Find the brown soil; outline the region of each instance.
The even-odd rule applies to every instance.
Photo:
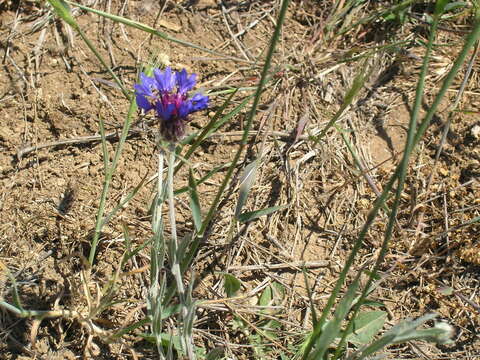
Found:
[[[154,195],[154,181],[147,182],[125,208],[121,210],[103,230],[95,266],[91,269],[86,265],[104,178],[102,147],[99,141],[45,147],[19,156],[19,152],[29,147],[99,134],[99,121],[103,118],[107,133],[119,133],[130,105],[79,36],[62,23],[50,20],[48,11],[33,2],[7,2],[0,4],[0,24],[3,66],[0,72],[0,213],[0,297],[12,302],[12,287],[6,269],[14,276],[24,308],[35,310],[72,310],[81,315],[73,319],[67,316],[35,322],[2,310],[0,353],[1,359],[71,359],[81,357],[103,359],[154,358],[154,348],[139,336],[149,328],[134,330],[113,343],[104,341],[111,334],[145,318],[149,257],[148,246],[120,269],[120,260],[125,251],[125,230],[135,247],[146,243],[151,235],[150,204]],[[260,320],[254,314],[264,287],[274,282],[282,284],[286,295],[272,302],[285,334],[298,334],[297,341],[310,325],[309,301],[301,268],[293,266],[273,270],[261,265],[305,261],[328,261],[328,267],[311,267],[307,276],[317,308],[321,309],[375,198],[375,191],[357,168],[338,132],[332,130],[317,147],[303,137],[293,140],[300,123],[307,120],[303,135],[321,130],[338,108],[357,70],[354,62],[336,67],[335,57],[345,56],[357,37],[348,38],[334,50],[317,49],[322,12],[310,2],[296,1],[291,6],[275,62],[281,69],[262,100],[244,165],[259,157],[263,160],[246,211],[287,204],[288,209],[230,231],[237,197],[240,166],[218,210],[206,242],[201,246],[192,270],[198,279],[193,296],[204,301],[197,313],[198,345],[208,350],[226,346],[228,354],[237,358],[255,358],[247,332],[234,327],[239,315],[252,325]],[[473,130],[479,124],[478,78],[474,75],[456,113],[437,164],[434,160],[451,102],[457,92],[452,90],[412,162],[392,246],[382,273],[386,277],[373,297],[382,299],[389,314],[389,324],[434,311],[457,327],[456,346],[437,347],[423,343],[412,343],[390,350],[405,359],[425,355],[434,358],[473,358],[478,355],[480,241],[478,224],[462,225],[479,215],[480,140]],[[394,55],[383,53],[370,59],[373,71],[366,88],[340,120],[371,178],[380,191],[401,157],[419,66],[414,60],[405,61],[387,83],[382,80],[382,73],[398,62]],[[179,38],[233,57],[255,59],[264,55],[279,7],[269,2],[247,2],[245,6],[234,4],[225,21],[218,1],[201,0],[190,7],[171,1],[157,23],[158,2],[133,1],[123,10],[123,2],[113,0],[110,9],[103,3],[96,8],[146,23]],[[142,32],[80,11],[75,18],[120,79],[132,89],[139,67],[158,55],[176,69],[184,68],[199,74],[199,88],[218,89],[225,85],[244,87],[255,86],[260,68],[254,64],[215,59],[212,55],[157,38],[149,38]],[[149,179],[156,173],[156,126],[152,118],[138,116],[128,139],[108,197],[107,213],[145,178]],[[231,160],[239,144],[245,113],[241,113],[219,130],[220,135],[208,139],[189,161],[197,179]],[[374,260],[378,252],[387,218],[380,216],[369,234],[359,265]],[[429,105],[441,82],[442,69],[449,66],[455,55],[439,48],[436,53],[437,75],[428,78],[426,100]],[[186,236],[194,229],[185,193],[177,199],[179,236]],[[221,285],[222,272],[231,272],[243,282],[239,300],[227,301]],[[225,172],[220,172],[199,187],[203,210],[211,203]],[[224,98],[213,97],[210,111],[194,116],[190,127],[197,130],[207,123]],[[115,304],[102,308],[100,302],[117,270],[122,274],[115,288]],[[272,359],[281,351],[291,357],[291,348],[285,337],[270,347]],[[461,43],[461,36],[442,32],[439,41]],[[177,176],[177,188],[187,185],[187,166]],[[114,135],[107,143],[111,159],[118,141]],[[93,331],[81,319],[91,317],[100,331]],[[286,137],[265,137],[265,132],[283,132]],[[251,92],[243,92],[234,98],[235,105]],[[451,286],[455,292],[446,295],[438,289]],[[245,34],[233,41],[230,34],[244,30]],[[369,39],[360,37],[359,46],[369,47]],[[260,266],[250,271],[248,265]],[[460,78],[453,89],[458,90]]]

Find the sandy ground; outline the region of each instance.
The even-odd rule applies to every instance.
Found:
[[[312,2],[296,1],[291,6],[274,64],[279,69],[263,97],[244,165],[259,157],[262,164],[246,210],[289,204],[288,209],[229,231],[236,204],[240,166],[216,213],[209,236],[200,248],[192,269],[198,276],[193,296],[207,302],[199,308],[196,325],[198,346],[208,349],[225,346],[236,358],[256,358],[245,330],[234,326],[240,315],[249,324],[262,324],[258,316],[258,299],[266,287],[280,284],[285,294],[272,300],[272,314],[280,320],[280,337],[268,348],[272,359],[281,351],[291,355],[291,334],[298,340],[309,325],[309,309],[304,277],[298,262],[306,261],[310,266],[307,277],[316,305],[320,310],[375,197],[401,156],[423,48],[413,45],[407,50],[418,57],[382,52],[372,55],[367,62],[372,70],[366,87],[340,120],[370,177],[370,184],[359,171],[338,131],[333,130],[316,146],[306,136],[322,129],[338,108],[359,67],[357,62],[340,63],[356,45],[359,52],[387,41],[367,27],[351,33],[341,41],[328,39],[320,30],[325,10]],[[81,356],[107,359],[152,358],[155,350],[138,335],[147,327],[136,330],[107,345],[105,338],[145,317],[149,256],[147,247],[119,270],[119,260],[125,250],[125,228],[134,246],[145,244],[151,236],[149,207],[154,195],[154,182],[147,182],[129,204],[103,230],[96,263],[89,277],[85,272],[104,176],[101,144],[98,140],[100,117],[111,135],[107,147],[112,157],[129,104],[81,39],[62,23],[53,21],[46,9],[29,2],[0,4],[0,17],[2,68],[0,75],[0,214],[0,264],[15,276],[24,308],[36,310],[73,310],[84,316],[91,316],[104,333],[93,332],[76,319],[60,318],[39,322],[19,319],[4,310],[1,315],[0,359],[71,359]],[[439,157],[435,158],[449,110],[462,79],[457,80],[412,162],[392,246],[382,273],[383,280],[372,297],[383,302],[390,323],[434,311],[457,327],[457,345],[445,347],[416,343],[390,349],[399,358],[475,358],[479,354],[479,225],[465,223],[479,215],[480,140],[478,134],[480,104],[476,66],[453,118]],[[258,80],[259,68],[254,60],[264,55],[278,10],[277,2],[234,2],[224,9],[215,0],[202,0],[191,6],[169,2],[158,21],[159,6],[154,2],[101,2],[94,7],[143,22],[179,38],[245,61],[229,61],[155,37],[85,12],[76,12],[76,19],[120,79],[131,89],[140,66],[156,55],[175,68],[199,73],[199,88],[218,91],[230,86],[251,88]],[[109,211],[145,178],[149,179],[156,173],[156,120],[138,115],[127,142],[106,204]],[[238,146],[245,116],[243,110],[203,144],[188,163],[197,178],[230,161]],[[430,103],[461,44],[461,34],[440,31],[439,41],[456,45],[435,49],[434,70],[428,78],[425,107]],[[378,252],[387,218],[380,216],[371,230],[357,266],[373,261]],[[177,197],[179,236],[187,236],[193,229],[187,194]],[[221,272],[230,272],[242,281],[242,297],[234,302],[225,301]],[[199,187],[202,206],[208,208],[225,173],[220,171]],[[213,95],[210,110],[192,117],[190,132],[203,127],[226,98]],[[117,270],[123,273],[115,288],[114,305],[102,307],[107,286]],[[2,269],[0,280],[2,297],[11,301],[11,285]],[[188,166],[177,175],[176,188],[187,185]],[[424,39],[424,32],[409,30],[396,35]],[[252,90],[236,93],[233,106],[241,102]],[[285,264],[272,270],[266,264]]]

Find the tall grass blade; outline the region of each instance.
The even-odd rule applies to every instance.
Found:
[[[333,317],[333,319],[326,323],[323,329],[323,323],[318,322],[312,335],[312,347],[315,343],[315,348],[313,353],[303,355],[308,355],[307,359],[311,360],[322,359],[329,347],[335,339],[341,332],[343,320],[345,319],[353,304],[359,284],[359,279],[361,275],[361,271],[359,271],[351,285],[349,286],[345,295],[338,305]]]
[[[104,226],[109,223],[109,222],[118,211],[126,207],[127,205],[130,201],[138,192],[144,185],[145,184],[147,179],[147,175],[145,175],[141,182],[136,185],[134,189],[127,194],[105,217],[102,223],[102,226]]]
[[[284,209],[288,207],[290,205],[278,205],[280,206],[275,206],[249,212],[241,213],[237,218],[240,223],[243,223],[254,220],[260,217],[268,215]]]
[[[92,265],[94,260],[102,228],[105,220],[103,219],[105,211],[106,201],[109,191],[112,178],[116,170],[123,148],[125,142],[131,125],[133,116],[136,112],[137,108],[134,98],[132,99],[129,110],[123,126],[120,138],[115,151],[114,157],[106,172],[96,220],[95,231],[93,237],[88,260],[90,265]]]
[[[269,70],[272,61],[275,48],[280,36],[281,29],[283,24],[290,0],[283,0],[274,33],[273,34],[262,71],[261,76],[250,111],[247,117],[243,135],[239,148],[226,175],[220,187],[207,215],[197,236],[194,240],[193,245],[183,263],[182,268],[186,268],[191,261],[198,247],[199,243],[212,219],[222,195],[226,187],[232,176],[233,172],[248,141],[248,136],[253,122],[263,89],[266,83]]]
[[[415,320],[407,319],[396,325],[388,331],[379,339],[375,341],[360,352],[360,354],[353,354],[347,359],[362,359],[375,353],[390,344],[400,343],[408,340],[409,339],[420,339],[426,336],[430,336],[437,332],[432,333],[427,331],[434,329],[417,330],[415,329],[426,322],[434,319],[437,316],[433,314],[427,314]],[[421,333],[424,331],[428,333]]]
[[[202,219],[200,204],[196,185],[197,185],[192,171],[190,168],[189,175],[190,203],[190,207],[194,224],[196,230],[199,231],[201,227]]]

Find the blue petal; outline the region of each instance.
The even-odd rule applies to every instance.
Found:
[[[140,77],[140,84],[134,84],[137,106],[147,112],[153,108],[153,107],[148,99],[154,97],[153,89],[155,89],[155,84],[154,79],[148,76],[141,72]]]
[[[189,100],[184,100],[180,105],[178,109],[178,117],[182,119],[184,119],[192,112],[192,108],[193,106],[191,101]]]
[[[159,101],[156,105],[156,109],[158,117],[165,121],[169,121],[172,117],[173,114],[175,110],[175,104],[170,103],[166,105],[165,105],[160,102]]]
[[[185,69],[182,69],[182,71],[176,73],[176,80],[178,91],[179,93],[184,95],[185,94],[195,86],[196,82],[196,74],[193,74],[189,76],[188,75]]]
[[[156,84],[153,78],[146,75],[142,72],[140,75],[140,82],[139,84],[135,84],[134,87],[138,92],[144,95],[151,96],[153,95],[152,90],[157,88]]]
[[[172,91],[175,85],[175,76],[172,72],[170,67],[167,67],[164,72],[160,71],[159,69],[155,69],[154,71],[154,75],[158,85],[158,89],[161,91],[170,92]]]
[[[139,95],[153,97],[153,94],[151,90],[147,87],[142,84],[135,84],[134,87],[136,96],[137,95]]]
[[[193,105],[192,106],[192,112],[202,110],[208,107],[209,97],[201,94],[202,93],[196,93],[191,99]]]
[[[153,107],[146,97],[141,94],[136,93],[136,100],[138,107],[142,109],[146,112],[147,112],[153,108]]]

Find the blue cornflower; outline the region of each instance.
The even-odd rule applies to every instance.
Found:
[[[146,112],[154,109],[160,121],[160,131],[165,140],[175,142],[181,139],[185,134],[185,124],[189,121],[188,117],[191,113],[208,108],[209,97],[198,92],[189,98],[188,93],[196,85],[196,74],[189,75],[185,69],[177,72],[172,72],[171,68],[167,67],[164,72],[158,69],[153,69],[153,77],[149,77],[143,73],[140,74],[140,83],[134,85],[136,97],[137,105]]]

